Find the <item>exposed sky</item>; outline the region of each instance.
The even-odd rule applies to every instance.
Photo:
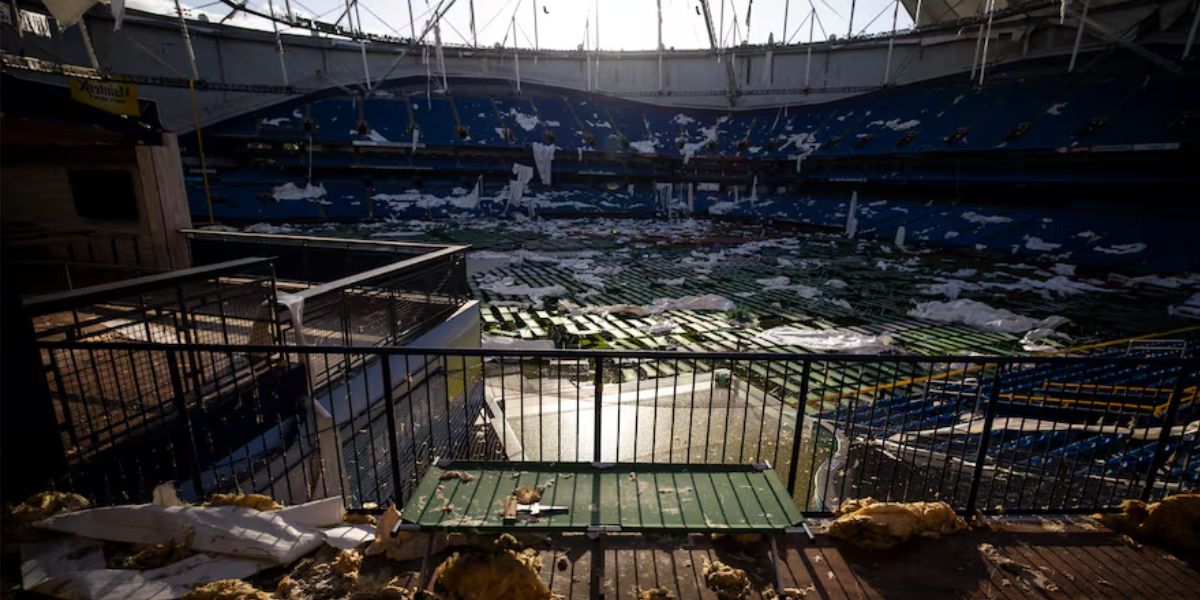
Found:
[[[643,50],[657,47],[657,10],[655,0],[474,0],[477,39],[480,46],[516,44],[523,48],[573,49],[582,45],[588,32],[588,48],[595,46],[598,27],[601,50]],[[710,0],[715,29],[726,47],[748,40],[752,43],[765,43],[771,35],[777,43],[783,41],[786,10],[787,38],[794,43],[808,41],[811,27],[813,39],[819,42],[831,34],[844,38],[850,25],[851,0]],[[699,0],[662,0],[663,45],[680,49],[708,48],[709,42]],[[409,25],[409,0],[360,0],[361,29],[369,32],[405,37],[412,35]],[[896,0],[854,0],[853,34],[890,32]],[[441,35],[445,44],[469,45],[473,42],[470,25],[471,0],[457,0],[445,15]],[[346,0],[289,0],[294,13],[327,22],[336,22],[346,9]],[[211,20],[218,20],[230,10],[218,0],[183,0],[184,8],[207,14]],[[415,28],[419,34],[439,0],[411,0]],[[162,13],[174,13],[174,0],[127,0],[130,7]],[[239,15],[227,21],[240,26],[271,29],[266,20]],[[901,5],[895,26],[903,31],[912,21]],[[268,0],[249,0],[252,7],[268,13]],[[274,0],[277,13],[285,13],[284,0]]]

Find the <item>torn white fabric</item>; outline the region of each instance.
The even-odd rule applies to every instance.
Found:
[[[54,17],[61,29],[65,29],[77,23],[85,12],[99,0],[43,0],[43,2]]]
[[[317,548],[323,541],[322,535],[308,526],[299,524],[280,511],[261,511],[233,506],[206,507],[202,506],[168,507],[149,505],[129,505],[93,509],[59,515],[37,523],[40,528],[97,539],[138,544],[160,544],[186,538],[188,526],[194,531],[192,549],[201,552],[209,552],[282,564],[290,563]]]
[[[908,316],[943,322],[959,323],[991,330],[1013,333],[1023,333],[1040,328],[1055,328],[1067,322],[1066,317],[1054,316],[1039,320],[1014,313],[1006,309],[994,308],[982,302],[968,299],[959,299],[947,302],[935,301],[920,303],[908,312]]]
[[[894,350],[890,336],[873,336],[847,330],[833,329],[824,330],[802,329],[790,326],[781,326],[766,330],[755,338],[779,346],[796,346],[819,352],[840,352],[860,354],[874,354]]]
[[[552,350],[555,348],[552,340],[540,339],[541,340],[525,339],[500,335],[494,335],[482,334],[481,347],[485,349],[505,349],[528,350]]]
[[[534,142],[532,146],[535,165],[540,179],[543,184],[548,186],[551,185],[552,169],[552,165],[555,151],[558,147],[552,143],[548,145]]]
[[[670,310],[699,310],[722,311],[733,310],[736,306],[734,302],[724,297],[712,294],[695,296],[686,296],[679,298],[660,298],[647,305],[631,305],[627,304],[579,307],[566,302],[560,302],[560,307],[566,310],[571,314],[627,314],[637,316],[644,316],[657,314]]]

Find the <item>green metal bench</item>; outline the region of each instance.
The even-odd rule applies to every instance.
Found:
[[[770,542],[772,563],[778,580],[778,537],[789,532],[809,532],[791,496],[770,464],[746,465],[621,463],[613,464],[521,462],[437,462],[422,479],[401,512],[401,520],[392,531],[393,536],[402,530],[428,532],[451,531],[515,532],[524,530],[542,532],[580,532],[596,535],[625,532],[692,533],[763,533]],[[506,501],[519,487],[541,488],[540,504],[564,509],[536,517],[523,512],[515,519],[505,518]]]

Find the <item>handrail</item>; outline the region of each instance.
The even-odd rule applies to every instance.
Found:
[[[260,240],[264,242],[279,243],[297,242],[301,245],[316,242],[325,244],[349,247],[366,248],[374,247],[415,249],[442,249],[450,247],[464,249],[469,246],[450,246],[442,244],[351,238],[287,234],[240,232],[235,232],[204,229],[186,228],[179,231],[189,236],[254,240]]]
[[[213,344],[170,344],[143,342],[72,342],[47,340],[36,342],[40,347],[58,349],[84,348],[102,350],[201,351],[261,353],[280,352],[304,354],[373,354],[395,356],[443,356],[583,359],[590,358],[610,359],[631,358],[673,360],[722,360],[787,362],[792,361],[835,361],[851,363],[984,363],[992,365],[1098,364],[1121,365],[1193,366],[1200,369],[1200,357],[1060,356],[972,355],[918,355],[813,353],[809,354],[757,352],[700,352],[690,351],[565,349],[543,350],[361,346],[344,346]]]
[[[271,267],[275,258],[248,257],[230,261],[155,274],[126,280],[30,297],[23,300],[23,306],[32,316],[65,310],[114,298],[126,297],[170,285],[175,285],[223,274],[244,270],[251,267]]]

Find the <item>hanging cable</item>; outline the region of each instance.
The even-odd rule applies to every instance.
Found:
[[[192,104],[193,118],[202,175],[203,184],[210,223],[215,222],[215,218],[206,163],[197,94],[195,88],[196,81],[200,79],[190,35],[179,0],[175,0],[175,5],[191,68],[192,77],[189,81],[189,88]]]

